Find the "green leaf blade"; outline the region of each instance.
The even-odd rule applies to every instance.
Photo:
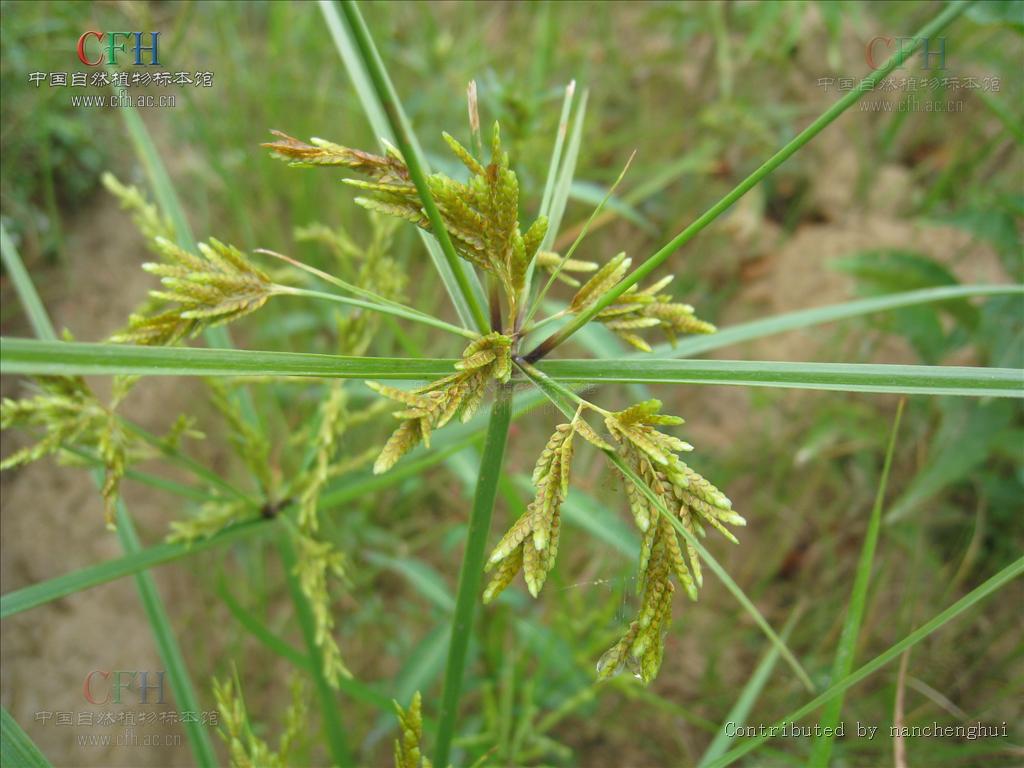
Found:
[[[774,727],[781,727],[784,722],[797,722],[863,680],[948,623],[1001,589],[1014,579],[1024,574],[1024,557],[1021,557],[997,573],[959,600],[879,655],[799,708],[793,711],[774,723]],[[770,738],[766,735],[753,737],[706,766],[706,768],[724,768],[763,745]],[[766,727],[765,731],[770,732],[770,727]]]
[[[653,359],[644,361],[627,358],[606,360],[552,360],[537,367],[553,379],[564,383],[605,384],[715,384],[882,393],[1005,397],[1024,398],[1024,372],[1020,369],[971,367],[754,361]],[[414,381],[436,379],[451,373],[454,359],[361,358],[315,354],[217,349],[137,347],[125,345],[55,342],[0,338],[0,374],[93,375],[276,376],[352,378]]]
[[[6,708],[1,708],[0,715],[0,764],[14,768],[50,768],[51,764],[31,739],[9,713]]]
[[[875,500],[870,517],[841,634],[834,659],[831,680],[836,683],[846,677],[852,669],[857,643],[864,614],[870,577],[881,526],[882,511],[898,433],[905,401],[901,400],[896,412]],[[823,735],[816,739],[809,762],[812,767],[827,768],[835,737],[834,732],[839,722],[844,697],[840,693],[827,704],[819,722]]]
[[[938,366],[711,360],[657,360],[642,361],[626,360],[553,360],[537,366],[556,381],[576,383],[661,383],[666,384],[699,383],[884,393],[1013,397],[1024,397],[1024,371],[1017,369]]]

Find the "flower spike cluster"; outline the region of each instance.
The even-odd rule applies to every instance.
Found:
[[[0,429],[16,427],[42,430],[46,432],[35,444],[12,453],[0,465],[0,471],[35,461],[47,455],[59,454],[68,449],[84,448],[96,454],[104,466],[105,476],[101,491],[104,501],[106,526],[113,530],[120,483],[126,471],[130,451],[141,447],[138,440],[127,433],[114,410],[127,384],[123,378],[117,381],[112,405],[104,407],[82,377],[45,376],[33,380],[37,391],[33,397],[17,400],[5,398],[0,403]]]
[[[489,380],[507,383],[512,373],[511,338],[495,332],[471,342],[464,351],[462,358],[455,366],[457,372],[419,389],[408,391],[374,382],[366,384],[379,393],[408,407],[393,413],[402,423],[389,439],[374,465],[374,473],[379,474],[388,470],[406,453],[422,442],[429,448],[431,430],[442,427],[459,413],[464,423],[472,417],[482,402]]]
[[[555,563],[559,544],[561,524],[561,506],[568,494],[574,449],[573,438],[578,435],[600,449],[611,448],[577,412],[572,422],[558,425],[536,462],[532,477],[532,481],[537,490],[535,498],[492,551],[485,569],[495,571],[484,591],[483,602],[490,603],[510,584],[522,569],[530,595],[537,597]]]
[[[394,762],[395,768],[432,768],[432,763],[423,753],[421,745],[423,725],[421,696],[418,690],[414,695],[408,709],[404,709],[395,701],[394,706],[399,723],[400,737],[394,741]]]
[[[160,277],[165,290],[150,292],[151,297],[159,302],[178,306],[149,313],[132,314],[126,329],[110,338],[112,342],[148,345],[169,345],[187,337],[193,337],[207,328],[235,320],[259,309],[274,292],[275,286],[267,274],[250,263],[238,249],[211,238],[209,244],[199,243],[200,256],[189,253],[160,235],[153,243],[164,258],[164,262],[143,264],[143,269]]]
[[[255,734],[235,669],[234,677],[221,680],[214,677],[212,685],[213,694],[220,714],[219,734],[227,746],[232,768],[284,768],[295,763],[297,757],[294,753],[294,749],[304,735],[307,718],[307,707],[305,702],[308,694],[300,678],[294,678],[291,687],[291,702],[284,714],[284,728],[279,738],[277,751],[273,750],[265,740]]]
[[[537,461],[533,474],[536,496],[495,547],[486,566],[491,575],[482,599],[491,603],[522,571],[530,594],[538,596],[556,561],[561,535],[561,509],[569,491],[574,442],[577,435],[612,457],[616,466],[630,468],[626,492],[633,518],[642,535],[639,569],[640,611],[621,640],[603,657],[599,673],[606,678],[625,666],[646,682],[653,679],[661,664],[664,634],[670,622],[672,596],[678,583],[694,600],[702,580],[697,554],[675,527],[700,536],[709,525],[735,541],[725,525],[743,525],[726,496],[679,458],[693,447],[660,429],[681,424],[683,420],[660,413],[661,403],[651,400],[614,413],[577,398],[581,406],[570,423],[558,424]],[[466,421],[478,409],[490,381],[508,382],[523,337],[536,327],[562,315],[588,312],[625,279],[631,263],[623,252],[601,265],[540,249],[549,225],[542,215],[524,230],[519,221],[519,182],[502,147],[498,125],[494,126],[488,164],[447,133],[442,138],[469,172],[465,182],[435,172],[425,180],[458,256],[494,278],[492,284],[502,287],[510,317],[526,317],[523,328],[485,335],[467,346],[453,374],[413,391],[367,382],[372,389],[403,406],[393,414],[401,421],[375,462],[374,473],[386,472],[404,455],[457,415]],[[432,226],[401,152],[387,144],[382,155],[355,150],[319,138],[306,143],[275,131],[276,140],[265,145],[276,157],[298,166],[347,167],[364,177],[344,181],[364,193],[355,202],[372,211],[408,221],[430,232]],[[602,308],[593,318],[635,348],[651,351],[641,332],[658,328],[673,344],[679,335],[714,332],[714,326],[696,317],[691,305],[676,302],[666,289],[673,278],[668,276],[645,288],[635,284]],[[563,311],[530,326],[533,312],[517,312],[530,298],[524,289],[530,264],[578,290]],[[589,410],[602,415],[609,438],[601,437],[582,415]],[[475,137],[479,135],[479,121],[471,94],[470,118]],[[492,293],[491,319],[501,318],[497,292]]]
[[[440,173],[429,175],[427,183],[458,255],[499,280],[510,303],[514,303],[524,285],[526,271],[547,231],[547,219],[541,215],[524,233],[519,227],[519,185],[517,176],[510,167],[508,154],[502,150],[498,123],[492,133],[491,160],[486,166],[452,136],[443,133],[444,139],[454,154],[471,173],[465,184]],[[389,146],[385,156],[350,149],[318,138],[307,144],[279,132],[274,132],[280,140],[265,145],[274,156],[300,166],[344,166],[368,176],[369,180],[345,179],[346,183],[368,193],[355,201],[365,208],[409,221],[430,231],[430,224],[404,161],[397,149]]]
[[[673,302],[671,295],[660,292],[675,278],[670,275],[643,290],[634,285],[596,315],[595,319],[632,346],[645,352],[651,352],[651,346],[635,332],[652,327],[660,329],[673,344],[679,334],[705,334],[715,332],[715,326],[696,317],[692,305]],[[598,301],[601,295],[621,282],[626,275],[631,262],[624,253],[620,253],[601,267],[577,292],[570,304],[569,311],[577,314],[586,310]]]
[[[649,399],[617,413],[606,414],[605,424],[617,444],[619,454],[644,483],[657,504],[628,477],[624,477],[629,505],[637,526],[642,533],[638,581],[641,603],[640,611],[621,640],[605,654],[599,667],[600,677],[609,677],[625,666],[647,683],[654,678],[660,666],[663,648],[663,637],[671,617],[671,600],[674,589],[669,577],[673,575],[692,600],[696,600],[702,576],[698,554],[688,542],[680,542],[678,532],[660,510],[659,505],[677,518],[687,532],[704,536],[704,524],[710,525],[734,542],[735,538],[723,524],[744,525],[746,520],[732,510],[731,501],[718,489],[679,458],[678,453],[692,451],[691,445],[660,431],[658,427],[683,424],[683,419],[660,413],[662,402]]]
[[[635,523],[642,534],[637,587],[642,600],[640,610],[622,638],[600,659],[599,676],[606,679],[625,667],[646,683],[656,677],[663,655],[663,638],[671,619],[671,605],[675,587],[672,576],[694,601],[703,579],[696,551],[681,539],[675,528],[659,507],[664,507],[690,534],[703,535],[708,524],[733,542],[737,541],[724,524],[745,525],[745,520],[732,510],[730,499],[677,456],[693,449],[689,444],[658,429],[683,424],[682,418],[660,413],[661,401],[647,400],[618,412],[606,412],[584,400],[571,423],[559,425],[543,450],[533,472],[536,496],[492,551],[486,569],[493,572],[483,596],[484,603],[492,602],[522,570],[530,593],[536,598],[555,563],[559,543],[561,506],[568,494],[574,438],[577,434],[603,452],[617,454],[640,479],[646,489],[639,488],[629,476],[625,476],[626,494]],[[585,408],[601,412],[613,442],[606,441],[581,416]]]
[[[324,676],[333,687],[337,687],[341,679],[352,676],[342,659],[340,649],[333,635],[334,617],[331,608],[331,597],[329,589],[329,576],[344,578],[344,555],[331,542],[318,540],[301,534],[296,537],[298,548],[298,555],[294,573],[298,580],[300,589],[309,601],[314,620],[315,632],[314,641],[321,651]]]
[[[558,550],[561,523],[560,510],[568,492],[572,458],[574,429],[570,423],[557,426],[535,465],[532,480],[537,489],[535,498],[494,549],[487,564],[487,570],[498,567],[484,591],[483,601],[489,603],[508,586],[520,570],[524,570],[526,583],[531,594],[536,598],[554,565]]]

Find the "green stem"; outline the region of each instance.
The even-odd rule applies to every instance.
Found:
[[[276,285],[273,290],[275,294],[301,296],[322,299],[366,309],[372,311],[399,317],[433,327],[472,340],[478,339],[479,334],[400,305],[385,304],[307,289]]]
[[[432,317],[426,313],[352,284],[340,279],[321,270],[301,262],[286,255],[267,249],[255,249],[256,253],[272,256],[337,287],[346,292],[362,298],[375,304],[385,305],[397,308],[410,315],[416,315],[422,317]]]
[[[434,765],[447,767],[458,714],[458,706],[465,669],[468,646],[477,602],[479,598],[485,560],[487,539],[498,483],[501,473],[511,414],[511,392],[508,385],[499,387],[491,415],[484,447],[464,555],[460,571],[436,741]]]
[[[861,84],[838,101],[739,184],[735,188],[668,243],[649,258],[614,288],[605,293],[596,303],[546,340],[530,353],[526,359],[531,362],[536,361],[560,345],[631,287],[647,277],[671,255],[684,245],[811,140],[826,127],[916,52],[922,40],[933,37],[963,13],[969,2],[953,2],[941,13],[915,35],[913,45],[900,51],[881,68],[862,80]]]
[[[466,302],[469,307],[481,333],[487,333],[489,328],[488,321],[470,285],[463,266],[456,253],[441,216],[428,187],[426,177],[417,154],[411,144],[405,123],[402,119],[397,106],[398,99],[393,87],[385,72],[384,65],[355,2],[351,0],[346,0],[341,5],[357,45],[362,53],[367,70],[392,129],[396,142],[408,169],[410,177],[416,187],[431,225],[431,231],[438,241]]]

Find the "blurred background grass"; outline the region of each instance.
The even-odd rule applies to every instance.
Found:
[[[362,9],[431,164],[447,168],[441,129],[466,138],[465,85],[477,79],[484,121],[499,120],[530,211],[538,206],[564,87],[571,78],[591,92],[576,181],[559,244],[565,248],[634,149],[639,153],[609,210],[578,252],[583,258],[643,257],[665,242],[838,97],[820,79],[866,75],[865,46],[873,37],[909,35],[942,7],[935,3],[444,3],[370,3]],[[150,286],[141,239],[97,182],[104,169],[144,184],[118,111],[71,107],[68,89],[31,86],[29,72],[77,71],[74,44],[84,30],[160,30],[162,70],[213,71],[213,88],[174,88],[176,108],[142,110],[199,237],[277,250],[333,270],[339,266],[320,245],[295,239],[294,228],[320,221],[369,242],[371,223],[335,173],[291,170],[257,147],[271,128],[372,149],[373,137],[316,5],[310,3],[4,2],[2,16],[1,212],[51,312],[81,340],[100,340],[116,329]],[[1021,153],[1023,30],[1018,3],[979,3],[946,32],[946,77],[1000,78],[999,90],[926,90],[919,100],[962,101],[962,111],[883,113],[855,108],[668,263],[676,294],[720,326],[865,295],[960,282],[1021,282],[1024,166]],[[622,677],[595,689],[594,662],[635,611],[632,550],[570,526],[548,590],[534,603],[519,588],[482,616],[461,727],[467,757],[489,752],[493,765],[663,766],[696,763],[768,646],[722,586],[710,579],[698,604],[678,605],[660,678],[647,690]],[[796,614],[789,642],[820,687],[826,685],[896,403],[894,397],[705,387],[653,388],[697,448],[694,465],[726,491],[749,522],[737,548],[715,540],[712,549],[776,628]],[[1008,402],[910,398],[899,438],[858,658],[867,660],[1019,555],[1022,543],[1024,423],[1020,407]],[[475,471],[472,449],[394,488],[345,503],[330,516],[330,533],[352,557],[349,594],[337,604],[340,644],[355,675],[404,702],[417,687],[434,715],[457,563]],[[186,765],[185,749],[83,753],[66,734],[33,722],[33,712],[80,699],[81,678],[92,668],[140,668],[153,653],[132,594],[115,585],[4,622],[2,701],[58,765]],[[989,740],[914,739],[906,747],[912,765],[1011,765],[1022,760],[1022,590],[1013,583],[995,599],[919,646],[908,664],[905,724],[1008,723],[1009,737]],[[274,629],[289,631],[285,586],[272,554],[255,542],[159,574],[190,669],[212,707],[205,681],[236,660],[252,717],[276,731],[287,689],[286,664],[250,638],[217,596],[223,588]],[[922,306],[745,344],[718,357],[1022,366],[1022,300],[998,298]],[[4,474],[3,592],[110,556],[95,498],[53,463]],[[237,338],[249,348],[336,352],[334,309],[286,298],[238,326]],[[882,726],[878,738],[838,740],[835,765],[889,764],[896,668],[885,670],[848,693],[843,719]],[[630,536],[621,491],[598,457],[583,453],[571,502],[608,530]],[[258,388],[259,403],[277,402],[275,470],[287,472],[295,435],[323,393],[318,387],[277,383]],[[184,409],[216,431],[200,389],[172,382],[144,382],[129,405],[142,423],[166,426]],[[415,232],[400,227],[390,253],[410,275],[407,297],[418,308],[452,316]],[[345,700],[342,711],[368,765],[387,762],[393,718]],[[453,355],[455,347],[418,327],[384,325],[369,353]],[[514,424],[508,467],[526,475],[556,416],[548,407]],[[777,667],[747,720],[768,723],[807,697],[787,668]],[[182,510],[145,487],[125,491],[151,543]],[[772,742],[750,764],[802,764],[812,742],[789,738]],[[215,431],[196,451],[219,471],[240,474],[238,463]],[[528,492],[518,476],[505,486],[493,533],[513,518]],[[5,277],[1,318],[5,336],[28,331]],[[352,454],[385,435],[386,422],[354,433]],[[629,397],[608,387],[595,396],[605,406]],[[918,56],[904,76],[926,77]],[[896,102],[897,94],[870,94],[864,101]],[[367,402],[363,388],[352,384],[354,402]],[[117,640],[97,628],[118,622]]]

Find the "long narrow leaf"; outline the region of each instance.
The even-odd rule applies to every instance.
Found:
[[[455,360],[344,357],[303,353],[259,352],[229,349],[155,347],[86,343],[48,342],[0,338],[0,373],[75,375],[83,373],[96,374],[139,373],[144,375],[229,376],[284,376],[416,380],[431,379],[451,374]]]
[[[151,568],[251,537],[264,534],[269,530],[269,521],[262,519],[232,526],[211,537],[190,544],[180,543],[165,543],[130,553],[118,558],[85,568],[5,594],[0,599],[0,619],[126,576],[140,573]]]
[[[0,765],[12,768],[50,768],[51,764],[5,708],[0,709]]]
[[[881,515],[899,427],[905,401],[901,400],[894,421],[873,508],[870,516],[846,616],[835,655],[831,678],[833,682],[841,680],[848,675],[852,668],[861,624],[863,617],[872,567],[881,524]],[[844,697],[840,694],[829,702],[821,716],[820,723],[824,734],[816,739],[808,765],[824,768],[828,765],[834,739],[834,730],[838,724]]]
[[[887,393],[1024,397],[1024,370],[1018,369],[941,366],[775,362],[771,361],[687,360],[553,360],[538,367],[557,381],[592,384],[605,383],[698,383]]]
[[[22,305],[37,338],[55,341],[57,337],[49,317],[16,249],[0,220],[0,257],[14,285]]]
[[[134,575],[142,604],[154,634],[160,656],[169,678],[176,702],[180,710],[197,713],[201,711],[192,681],[152,575],[147,572],[141,572]],[[197,764],[202,768],[216,768],[217,761],[206,726],[196,719],[183,719],[183,725]],[[118,498],[117,507],[117,534],[127,555],[139,554],[142,550],[134,525],[124,504]],[[98,484],[102,483],[102,475],[98,472],[93,474]]]
[[[929,366],[706,360],[651,360],[640,362],[629,358],[616,360],[551,360],[538,367],[555,381],[586,384],[615,383],[692,383],[910,394],[1024,397],[1024,371],[1018,369]],[[430,380],[449,374],[455,361],[439,359],[363,358],[300,353],[247,351],[224,349],[135,347],[118,345],[40,341],[0,338],[0,373],[68,375],[116,374],[210,376],[294,376],[404,380]]]
[[[923,41],[935,36],[966,10],[967,2],[953,2],[914,36],[912,45],[899,50],[886,64],[866,77],[852,90],[841,98],[739,184],[658,251],[647,259],[620,283],[601,296],[590,308],[578,315],[527,356],[528,360],[535,361],[562,343],[630,288],[648,276],[670,256],[694,237],[810,141],[911,56]]]
[[[750,712],[768,681],[779,657],[779,648],[773,645],[767,651],[745,685],[735,703],[726,716],[720,729],[697,764],[697,768],[703,768],[726,751],[730,742],[736,736],[730,736],[730,732],[735,733],[737,728],[744,725]],[[780,633],[780,638],[784,641],[788,639],[789,634],[799,617],[800,605],[793,611]]]
[[[635,359],[649,359],[653,357],[690,357],[705,352],[779,333],[806,328],[839,320],[910,306],[959,298],[992,295],[1024,295],[1024,286],[1011,284],[1001,285],[965,285],[936,287],[897,293],[790,312],[725,328],[712,334],[689,337],[672,345],[666,343],[655,347],[652,353],[636,353],[629,356]]]
[[[1024,556],[1003,569],[959,600],[898,642],[842,680],[837,682],[807,703],[764,729],[766,734],[774,727],[777,733],[785,722],[795,723],[854,686],[933,633],[949,622],[996,592],[1014,579],[1024,574]],[[751,737],[741,745],[706,766],[706,768],[724,768],[763,745],[770,738],[767,734]]]

